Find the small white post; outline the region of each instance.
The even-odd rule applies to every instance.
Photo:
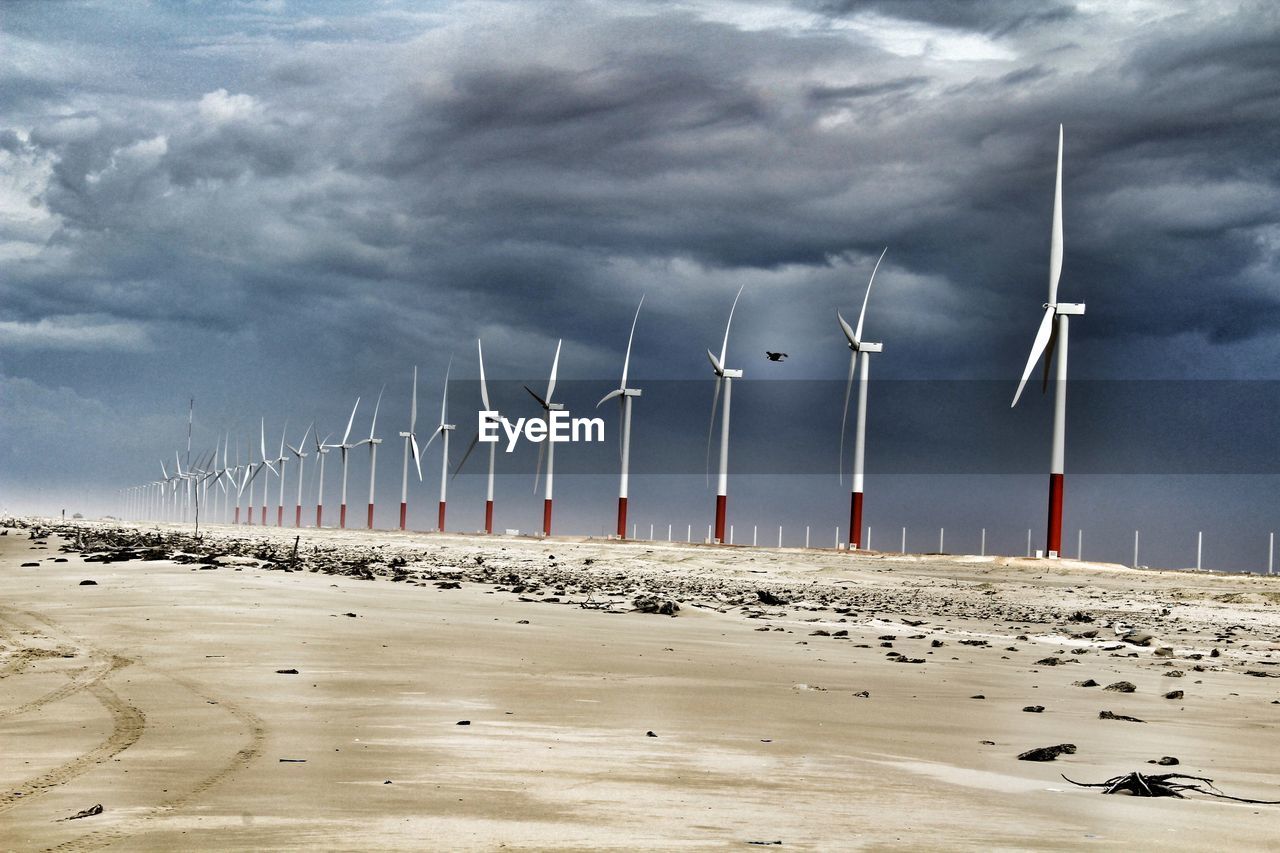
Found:
[[[1137,568],[1138,564],[1139,548],[1139,531],[1135,529],[1134,541],[1134,545],[1133,568]]]
[[[757,539],[758,525],[753,525],[753,532],[752,543],[753,547],[757,547]]]
[[[944,553],[945,551],[944,545],[945,539],[945,529],[940,527],[939,553]]]
[[[734,526],[730,524],[729,535],[729,544],[734,544]]]
[[[637,540],[637,524],[633,522],[632,540]]]
[[[686,539],[687,543],[691,543],[691,524],[687,524],[687,537]]]
[[[836,527],[835,546],[838,551],[841,543],[840,536],[840,530],[839,526]]]
[[[1082,560],[1082,545],[1083,533],[1082,529],[1078,529],[1078,536],[1077,560]]]
[[[649,540],[652,541],[654,540],[654,526],[651,522],[650,529],[650,535]]]
[[[1198,530],[1197,543],[1196,570],[1201,570],[1203,532]]]
[[[905,555],[906,549],[906,536],[907,528],[904,526],[901,531],[901,553]]]
[[[870,551],[871,549],[871,527],[869,524],[867,527],[866,540],[864,547],[865,550]]]
[[[667,541],[670,542],[672,541],[672,525],[670,522],[668,525],[668,532]]]
[[[1269,536],[1268,565],[1267,571],[1268,575],[1273,574],[1274,550],[1274,541],[1275,533],[1271,532]]]
[[[708,524],[707,533],[707,541],[709,542],[713,541],[712,538],[712,524]]]
[[[805,547],[807,550],[810,546],[810,526],[806,525],[805,530]]]
[[[984,527],[981,532],[980,556],[985,556],[985,536],[986,532]]]
[[[778,547],[781,548],[782,546],[782,536],[783,528],[780,524],[778,534]]]
[[[1031,555],[1031,541],[1032,533],[1031,529],[1028,529],[1027,534],[1027,545],[1026,556],[1029,558]]]

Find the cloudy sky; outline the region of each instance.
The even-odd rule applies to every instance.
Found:
[[[834,476],[846,355],[833,311],[855,313],[874,260],[887,245],[866,328],[886,345],[876,364],[869,443],[868,520],[924,549],[948,526],[948,548],[972,548],[983,525],[1000,550],[1021,551],[1028,526],[1042,538],[1049,400],[1033,393],[1011,414],[1007,405],[1044,303],[1057,126],[1064,123],[1066,255],[1061,298],[1089,304],[1072,328],[1071,375],[1084,381],[1068,430],[1068,530],[1086,529],[1086,556],[1126,559],[1135,526],[1149,531],[1143,562],[1186,566],[1201,526],[1216,564],[1241,569],[1265,562],[1266,532],[1280,525],[1276,451],[1280,337],[1280,11],[1270,2],[752,2],[532,2],[9,0],[0,18],[0,510],[110,512],[114,488],[158,475],[158,460],[185,446],[186,400],[196,397],[196,446],[270,425],[340,432],[356,395],[368,402],[385,382],[378,498],[393,522],[412,364],[421,366],[424,421],[431,422],[449,355],[457,378],[475,378],[475,337],[484,338],[488,373],[513,385],[543,382],[559,337],[569,407],[588,409],[619,370],[630,315],[644,293],[632,374],[652,386],[637,411],[636,454],[648,471],[632,492],[636,522],[705,526],[714,500],[701,475],[711,379],[702,349],[717,346],[732,295],[745,283],[729,356],[751,379],[735,402],[736,525],[831,531],[847,517],[847,489]],[[558,529],[588,533],[612,523],[608,456],[558,483]],[[512,461],[499,487],[499,525],[533,529],[541,516],[526,460]],[[456,479],[451,523],[479,527],[477,477]],[[431,526],[437,457],[411,497],[420,526]],[[460,445],[473,433],[474,384],[454,386]],[[351,505],[365,502],[367,461],[353,460]],[[783,365],[764,363],[764,348],[790,352]]]

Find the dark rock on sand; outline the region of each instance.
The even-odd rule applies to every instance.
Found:
[[[1164,699],[1179,700],[1184,698],[1184,691],[1180,690],[1174,690],[1164,694]]]
[[[1106,686],[1104,690],[1108,691],[1126,693],[1132,693],[1136,691],[1136,686],[1130,682],[1124,681],[1119,681]]]
[[[1164,756],[1157,760],[1148,760],[1147,763],[1163,766],[1175,766],[1180,764],[1180,760],[1172,756]]]
[[[78,585],[82,586],[86,586],[97,585],[97,581],[90,579],[86,579],[81,581]]]
[[[1042,713],[1044,710],[1044,706],[1038,705],[1029,705],[1022,708],[1022,712],[1033,713]]]
[[[280,669],[276,670],[276,674],[299,674],[298,670],[294,668],[290,668],[288,669]]]
[[[1018,760],[1031,761],[1051,761],[1063,754],[1074,754],[1077,748],[1074,744],[1066,743],[1051,746],[1036,748],[1022,753],[1017,756]]]
[[[1144,723],[1145,721],[1132,716],[1122,715],[1118,715],[1108,710],[1099,711],[1099,719]]]
[[[771,606],[779,606],[788,604],[788,601],[779,597],[768,590],[760,589],[756,591],[759,602]]]

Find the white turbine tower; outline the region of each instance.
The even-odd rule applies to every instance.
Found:
[[[538,470],[540,474],[543,453],[545,449],[547,461],[547,475],[545,487],[543,522],[543,536],[550,536],[552,516],[554,464],[554,443],[551,439],[551,412],[565,409],[563,404],[553,403],[552,398],[556,382],[558,363],[562,342],[562,338],[558,343],[550,375],[548,387],[545,398],[539,396],[525,385],[525,390],[537,401],[542,408],[547,420],[547,436],[539,448]],[[534,488],[536,494],[539,477],[536,473]]]
[[[429,439],[424,450],[429,447],[437,435],[442,435],[442,462],[440,482],[440,492],[438,508],[438,532],[445,532],[445,526],[449,451],[449,435],[455,429],[455,425],[447,423],[447,404],[448,386],[452,357],[447,366],[442,395],[442,406],[439,424]]]
[[[403,532],[406,528],[408,476],[408,463],[411,452],[415,463],[420,482],[422,478],[420,459],[420,451],[416,438],[417,398],[417,365],[413,370],[413,379],[410,426],[408,431],[399,433],[400,437],[404,438],[404,454],[402,474],[402,489],[400,507],[400,528]]]
[[[340,510],[340,528],[345,529],[348,462],[348,452],[357,445],[349,443],[351,429],[354,421],[354,417],[360,401],[358,397],[352,411],[342,442],[337,445],[327,445],[327,447],[339,449],[342,463],[342,486]]]
[[[485,512],[485,534],[493,534],[493,518],[496,442],[490,442],[489,447],[489,460]],[[477,338],[480,376],[480,388],[483,407],[483,411],[487,412],[492,411],[488,394],[483,359],[482,342]],[[453,476],[456,477],[468,458],[479,442],[479,432],[473,440],[456,468]],[[487,416],[486,423],[497,422],[493,416]]]
[[[380,391],[376,402],[371,425],[370,437],[359,442],[356,445],[365,444],[370,445],[370,480],[367,525],[367,529],[373,529],[375,498],[375,488],[376,468],[377,446],[382,443],[382,439],[375,437],[377,416],[380,406],[381,397],[385,389],[385,384]]]
[[[875,274],[887,251],[887,246],[877,261],[868,284],[856,328],[851,328],[837,309],[837,317],[851,353],[842,418],[839,471],[842,479],[843,469],[843,451],[848,409],[855,372],[860,360],[858,405],[852,478],[848,542],[853,549],[862,548],[862,529],[866,416],[870,354],[882,352],[883,344],[864,341],[862,336],[868,301]]]
[[[724,390],[724,406],[721,421],[721,437],[714,535],[715,542],[725,543],[725,527],[727,508],[728,462],[728,446],[730,431],[730,414],[732,379],[743,377],[743,370],[726,368],[727,345],[733,314],[745,284],[739,290],[731,307],[719,359],[708,349],[707,355],[712,365],[716,381],[707,446],[707,457],[709,462],[710,447],[722,385]]]
[[[1069,316],[1085,314],[1085,305],[1081,303],[1057,303],[1057,292],[1062,269],[1064,245],[1062,207],[1062,178],[1063,130],[1060,126],[1051,240],[1048,301],[1044,306],[1044,314],[1011,406],[1015,406],[1037,361],[1044,355],[1044,390],[1047,390],[1055,348],[1060,348],[1055,379],[1055,397],[1046,550],[1049,557],[1056,558],[1061,554],[1061,541],[1065,444],[1066,398]]]
[[[330,448],[328,442],[329,434],[322,442],[317,431],[314,436],[316,452],[319,464],[317,482],[316,528],[321,529],[323,516],[323,502],[324,468],[325,458]]]
[[[298,459],[298,471],[297,478],[298,482],[295,515],[295,528],[301,528],[302,504],[302,496],[304,476],[304,460],[307,455],[305,448],[307,440],[313,425],[309,425],[297,447],[286,445],[290,452]]]
[[[644,299],[643,294],[635,314],[629,335],[619,388],[609,393],[597,403],[597,408],[608,400],[615,398],[620,398],[622,428],[621,439],[620,480],[616,530],[618,539],[626,538],[629,480],[629,458],[632,399],[642,395],[641,389],[631,389],[627,387],[629,360],[637,321]]]
[[[288,420],[286,419],[282,432],[278,455],[274,461],[281,467],[277,473],[279,482],[277,516],[277,527],[282,527],[283,523],[285,478],[286,467],[288,459],[285,453],[285,440],[287,432]]]
[[[279,472],[275,469],[267,455],[265,443],[265,417],[260,422],[260,450],[262,461],[259,470],[266,468],[279,476]],[[269,499],[268,491],[269,483],[268,477],[263,477],[263,491],[261,513],[261,526],[267,526],[267,507]],[[250,493],[252,499],[252,485]]]

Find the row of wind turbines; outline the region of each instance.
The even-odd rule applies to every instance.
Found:
[[[340,451],[342,478],[339,527],[346,528],[349,453],[365,444],[370,448],[370,473],[367,527],[373,529],[378,439],[376,429],[382,391],[375,405],[368,438],[351,441],[360,398],[356,400],[340,442],[332,443],[309,425],[297,445],[288,444],[283,434],[275,457],[268,456],[264,418],[258,437],[259,461],[243,463],[231,464],[229,435],[212,452],[184,469],[177,453],[173,473],[161,462],[162,479],[122,490],[123,511],[132,517],[177,519],[208,505],[209,491],[213,487],[215,516],[220,489],[223,519],[227,519],[235,496],[233,523],[241,522],[240,504],[248,491],[246,523],[253,524],[255,480],[266,470],[278,478],[277,526],[283,526],[286,467],[292,456],[298,466],[294,526],[302,526],[302,477],[310,439],[319,465],[315,527],[323,526],[325,456],[334,449]],[[1060,125],[1050,247],[1048,301],[1011,406],[1015,407],[1035,366],[1043,358],[1045,392],[1057,354],[1046,544],[1048,557],[1061,554],[1069,317],[1083,315],[1084,304],[1057,302],[1063,259],[1062,179],[1063,131]],[[855,374],[858,381],[851,487],[848,547],[859,550],[863,544],[864,472],[870,355],[883,353],[883,343],[864,340],[864,326],[874,278],[888,250],[884,249],[872,270],[855,327],[837,309],[837,319],[851,354],[842,415],[839,471],[843,478],[845,437]],[[724,543],[728,508],[730,421],[733,379],[741,379],[745,371],[728,367],[728,348],[733,316],[743,291],[741,287],[731,305],[719,355],[707,348],[715,383],[707,442],[707,470],[718,415],[720,434],[713,542]],[[448,378],[453,365],[450,358],[438,425],[422,447],[418,439],[417,366],[413,372],[413,387],[408,430],[399,432],[404,444],[399,527],[406,528],[410,457],[422,481],[422,455],[439,436],[442,453],[437,528],[445,530],[450,436],[457,426],[448,422]],[[621,444],[616,536],[626,539],[632,406],[643,391],[628,386],[631,349],[644,299],[642,295],[630,328],[619,387],[600,400],[596,407],[617,398]],[[535,494],[546,457],[542,534],[551,536],[554,489],[554,441],[540,443]],[[558,341],[544,396],[524,386],[547,418],[565,406],[553,401],[562,343]],[[489,443],[484,532],[493,534],[496,443]],[[482,412],[492,412],[485,374],[482,342],[477,340]],[[478,432],[454,470],[455,477],[481,441]],[[268,482],[264,476],[260,524],[267,524]]]

